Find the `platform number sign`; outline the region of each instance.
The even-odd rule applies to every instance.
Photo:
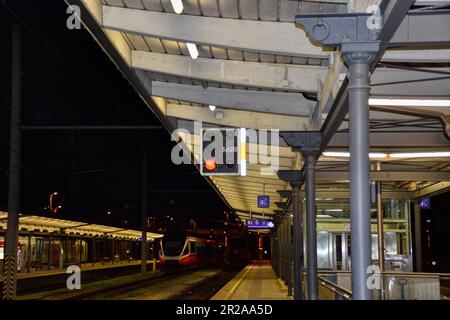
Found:
[[[431,209],[431,200],[428,196],[427,198],[422,198],[420,202],[420,208],[423,209],[429,209],[427,210]]]
[[[243,176],[246,175],[246,152],[245,148],[246,142],[246,130],[242,128],[202,128],[201,135],[201,166],[200,170],[201,174],[207,176],[220,175],[224,176],[229,175]]]
[[[270,197],[268,196],[258,196],[257,199],[257,207],[260,208],[270,208]]]
[[[247,229],[271,229],[274,227],[274,223],[272,221],[264,219],[251,219],[247,220]]]

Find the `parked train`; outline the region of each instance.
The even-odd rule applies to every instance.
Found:
[[[217,241],[190,235],[184,230],[169,230],[160,243],[159,257],[160,265],[168,267],[171,266],[176,266],[195,267],[219,262],[222,256]]]

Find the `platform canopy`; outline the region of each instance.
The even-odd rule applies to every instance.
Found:
[[[324,138],[323,152],[348,152],[348,136],[346,112],[340,118],[335,104],[346,82],[347,69],[338,50],[325,49],[313,43],[305,31],[294,23],[296,14],[366,12],[368,6],[382,1],[312,0],[182,0],[183,12],[177,15],[170,0],[65,0],[69,4],[81,7],[81,21],[170,133],[179,128],[191,129],[194,121],[202,121],[205,126],[257,129],[276,129],[282,131],[322,131]],[[385,25],[399,42],[405,34],[427,34],[427,41],[437,40],[424,46],[388,47],[372,75],[371,126],[371,151],[382,155],[371,160],[381,162],[382,171],[372,178],[382,180],[386,197],[411,199],[446,190],[450,187],[449,171],[450,165],[449,115],[450,111],[450,42],[438,37],[450,29],[450,14],[444,10],[449,1],[415,1],[409,12],[427,12],[428,16],[419,21],[413,17],[396,16],[395,4],[384,19],[388,22],[397,19],[408,21],[394,29],[392,22]],[[243,218],[273,215],[277,203],[285,201],[277,191],[291,189],[288,184],[278,179],[275,168],[269,175],[267,163],[259,159],[256,163],[249,164],[246,177],[219,177],[207,178],[226,203]],[[322,199],[348,198],[348,155],[337,153],[322,155],[317,164],[317,198]],[[279,169],[303,169],[302,153],[291,150],[280,137]],[[196,157],[194,145],[200,140],[191,130],[183,142]],[[257,196],[263,194],[271,196],[270,208],[257,208]],[[258,142],[254,147],[247,145],[247,154],[266,146]],[[266,174],[261,174],[261,168],[266,168]],[[391,105],[399,99],[399,105]],[[209,105],[217,107],[213,112]]]
[[[31,215],[26,215],[20,214],[19,219],[19,232],[42,233],[47,233],[58,234],[63,233],[67,235],[74,235],[90,237],[100,237],[136,240],[141,239],[142,235],[142,231],[108,226],[60,219],[50,217]],[[0,229],[7,230],[7,212],[0,212]],[[152,241],[163,237],[162,234],[147,232],[147,240]]]

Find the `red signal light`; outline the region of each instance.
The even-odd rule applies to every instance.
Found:
[[[205,168],[210,171],[215,170],[217,165],[215,159],[207,159],[205,162]]]

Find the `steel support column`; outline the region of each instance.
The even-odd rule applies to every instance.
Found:
[[[384,272],[385,251],[384,246],[384,221],[382,205],[382,181],[376,181],[376,202],[377,216],[378,250],[378,255],[380,272]],[[381,284],[380,297],[384,301],[384,279],[382,276],[380,280]],[[381,170],[381,163],[377,161],[376,166],[376,170],[379,171]]]
[[[416,267],[415,271],[418,272],[422,272],[422,246],[421,225],[421,211],[419,201],[414,201],[414,227],[415,249],[414,251],[415,255],[415,263]]]
[[[27,273],[30,273],[31,271],[31,236],[30,234],[27,238]]]
[[[375,59],[380,47],[379,42],[365,42],[361,43],[342,43],[343,58],[349,67],[349,84],[348,88],[349,100],[349,150],[351,155],[350,162],[350,198],[352,253],[352,282],[353,300],[372,300],[372,290],[367,286],[367,282],[369,268],[372,263],[371,254],[370,198],[369,193],[369,111],[370,77],[369,70],[371,62]]]
[[[292,258],[293,254],[292,249],[293,251],[292,240],[292,220],[291,215],[288,211],[286,216],[287,242],[287,257],[288,265],[287,263],[288,269],[287,268],[288,289],[288,296],[292,296],[293,294],[293,263]]]
[[[16,278],[17,270],[17,256],[18,234],[20,199],[21,159],[21,63],[21,31],[19,25],[14,25],[12,30],[12,80],[11,103],[10,153],[9,164],[8,212],[7,223],[7,228],[5,240],[4,273],[3,291],[2,295],[3,299],[11,300],[16,298],[17,284]]]
[[[312,151],[302,151],[305,158],[305,186],[306,208],[306,223],[307,249],[307,274],[308,300],[318,300],[317,266],[317,246],[316,223],[316,212],[315,179],[315,158],[316,152]]]
[[[300,205],[300,201],[299,190],[300,188],[298,184],[293,184],[292,196],[293,216],[293,232],[294,240],[293,244],[294,250],[293,267],[294,273],[294,300],[303,300],[302,288],[302,284],[303,254],[303,217],[302,206]]]
[[[145,146],[143,150],[142,171],[142,202],[141,206],[142,214],[142,229],[141,242],[142,246],[141,247],[141,273],[145,275],[147,268],[147,214],[146,209],[147,211],[147,202],[146,204],[147,199],[146,195],[147,191],[147,184],[146,186],[147,178],[147,151]]]

